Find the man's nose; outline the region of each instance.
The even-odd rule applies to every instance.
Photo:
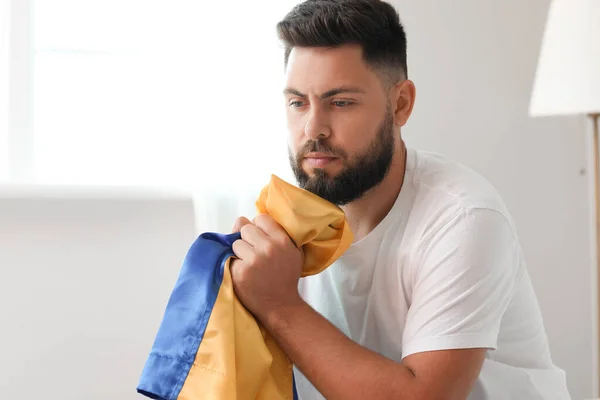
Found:
[[[311,110],[305,125],[305,136],[310,139],[314,140],[321,139],[325,139],[329,137],[331,133],[331,130],[325,116],[323,112],[319,110],[314,106]]]

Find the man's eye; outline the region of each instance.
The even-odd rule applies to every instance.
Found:
[[[305,104],[301,101],[291,101],[289,105],[294,108],[298,108],[303,106]]]
[[[340,108],[344,108],[349,106],[354,103],[350,101],[334,101],[333,103],[336,107]]]

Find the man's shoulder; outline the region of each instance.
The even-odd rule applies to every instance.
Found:
[[[454,218],[467,216],[477,210],[487,210],[491,213],[501,215],[514,230],[513,220],[500,194],[488,179],[471,168],[442,154],[414,149],[409,151],[413,152],[409,171],[411,190],[413,194],[413,198],[410,216],[412,224],[420,225],[423,231],[436,230]]]
[[[460,209],[488,208],[503,213],[507,211],[501,196],[492,183],[481,174],[473,169],[442,154],[414,149],[414,159],[412,177],[412,183],[415,193],[416,203],[424,201],[443,208]]]

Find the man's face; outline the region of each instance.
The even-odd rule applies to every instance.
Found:
[[[377,74],[369,68],[362,58],[362,50],[357,46],[344,46],[337,48],[295,48],[291,52],[286,72],[286,85],[285,94],[288,128],[290,134],[289,147],[290,164],[300,186],[337,205],[345,205],[359,198],[382,181],[390,167],[397,137],[391,108],[383,86]]]

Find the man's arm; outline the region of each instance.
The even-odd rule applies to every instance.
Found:
[[[387,399],[466,399],[480,371],[489,341],[474,341],[475,337],[468,335],[468,341],[448,343],[448,336],[439,336],[446,343],[440,346],[431,335],[440,329],[453,334],[452,339],[461,340],[465,338],[453,331],[454,327],[441,322],[439,327],[431,326],[430,318],[444,308],[444,320],[451,315],[457,319],[464,318],[468,312],[463,301],[456,301],[458,296],[466,291],[473,307],[480,309],[479,297],[488,296],[488,285],[479,285],[479,278],[465,279],[462,284],[454,279],[446,279],[438,286],[438,282],[426,284],[427,278],[419,282],[418,289],[421,294],[414,298],[404,335],[407,341],[409,355],[400,364],[368,350],[353,342],[309,306],[300,298],[297,288],[303,261],[302,253],[291,241],[284,230],[267,215],[261,215],[252,223],[245,219],[237,220],[234,230],[241,230],[242,239],[235,242],[233,248],[238,259],[231,263],[232,279],[235,291],[241,301],[269,331],[288,356],[323,395],[329,399],[362,399],[366,398]],[[435,244],[433,253],[425,255],[426,264],[420,268],[448,269],[453,275],[457,272],[448,266],[448,247]],[[489,254],[487,246],[479,246],[479,239],[473,245],[460,240],[454,245],[467,249],[481,247],[480,253]],[[489,312],[493,325],[498,320],[494,309],[483,307],[484,312]],[[467,260],[462,251],[455,251],[462,263]],[[453,285],[450,289],[440,292],[445,285]],[[424,275],[440,277],[440,273],[432,274],[428,272]],[[427,339],[428,345],[422,348],[422,339]],[[428,292],[436,292],[435,298],[431,299]],[[500,302],[493,297],[494,308],[502,308],[494,305]],[[469,324],[463,325],[463,329],[471,329]],[[483,270],[477,274],[490,275]],[[495,280],[490,280],[489,285],[495,285]],[[495,335],[486,332],[486,337]],[[428,351],[436,347],[441,350]],[[474,284],[478,290],[471,290]],[[419,333],[424,330],[430,333]],[[483,343],[476,346],[472,343]]]
[[[299,298],[297,303],[271,312],[262,322],[288,356],[314,386],[328,399],[408,399],[412,400],[429,399],[466,399],[479,373],[485,357],[485,349],[444,350],[414,354],[404,359],[402,363],[395,362],[356,344]]]

